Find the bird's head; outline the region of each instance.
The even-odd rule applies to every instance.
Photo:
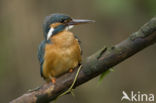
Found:
[[[91,22],[95,22],[92,20],[87,20],[77,19],[73,19],[69,16],[64,14],[51,14],[51,15],[46,17],[43,25],[44,35],[46,40],[49,40],[51,36],[52,36],[64,30],[68,30],[70,29],[75,25],[87,23]]]

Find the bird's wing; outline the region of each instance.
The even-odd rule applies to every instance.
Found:
[[[76,35],[73,36],[78,40],[79,44],[81,44],[81,42],[78,36]]]
[[[74,35],[74,36],[78,41],[80,48],[81,49],[81,45],[82,44],[79,38],[77,37],[79,36]],[[82,49],[81,52],[81,56],[83,53]]]
[[[40,44],[38,48],[38,57],[40,64],[40,73],[42,77],[44,77],[43,74],[43,67],[44,57],[45,47],[46,41],[44,39]]]

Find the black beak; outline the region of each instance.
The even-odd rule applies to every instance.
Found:
[[[72,19],[69,23],[68,21],[68,25],[76,25],[89,23],[96,22],[93,20],[89,20],[77,19]]]

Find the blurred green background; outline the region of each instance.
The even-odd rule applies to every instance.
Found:
[[[46,16],[52,13],[64,13],[69,15],[74,18],[87,19],[92,19],[97,22],[93,24],[76,26],[72,31],[80,38],[82,42],[83,56],[84,59],[105,45],[110,46],[120,42],[126,38],[132,33],[138,30],[140,26],[141,26],[156,14],[156,0],[0,0],[0,48],[1,46],[0,55],[0,103],[6,103],[15,98],[25,93],[29,89],[31,89],[43,84],[44,80],[40,76],[39,63],[37,59],[37,50],[39,44],[43,38],[42,26],[43,20]],[[156,95],[156,45],[154,45],[149,47],[114,67],[115,71],[106,76],[103,81],[101,85],[98,85],[98,77],[82,85],[75,90],[76,96],[67,95],[62,97],[55,102],[58,103],[120,103],[121,98],[123,90],[129,93],[133,90],[135,92],[139,91],[142,93],[152,93]],[[124,103],[128,103],[130,102],[124,101]]]

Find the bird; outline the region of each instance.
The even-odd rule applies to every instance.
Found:
[[[41,77],[42,77],[48,82],[56,83],[56,78],[57,78],[67,72],[72,72],[74,68],[78,67],[81,63],[82,59],[82,51],[80,45],[80,41],[78,37],[69,30],[74,27],[76,25],[94,22],[93,20],[75,19],[74,19],[69,16],[65,14],[57,13],[53,14],[51,14],[45,18],[44,22],[43,23],[43,30],[44,38],[42,42],[40,44],[38,48],[38,57],[40,64],[40,71]]]

